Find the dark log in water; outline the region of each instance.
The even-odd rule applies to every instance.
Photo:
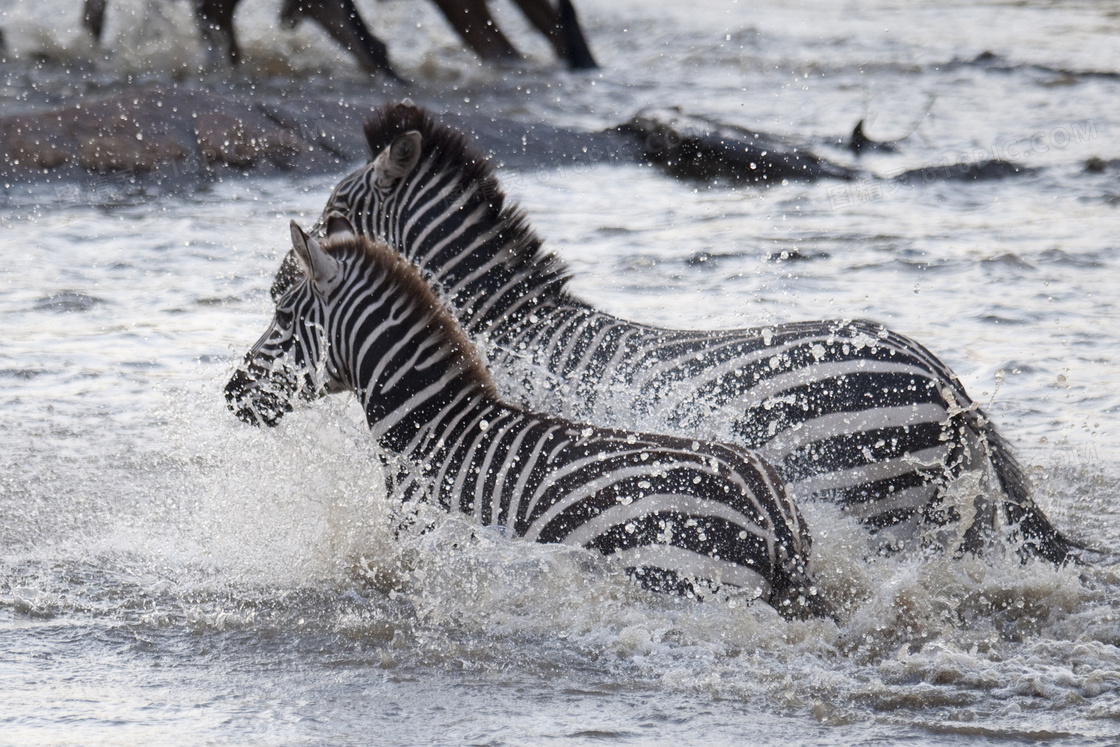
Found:
[[[639,139],[643,146],[645,160],[660,166],[673,176],[708,181],[724,181],[734,183],[779,182],[786,180],[814,180],[823,178],[854,179],[860,172],[830,162],[812,153],[806,145],[780,136],[721,123],[702,117],[687,115],[675,109],[641,112],[626,123],[619,126],[618,130]]]

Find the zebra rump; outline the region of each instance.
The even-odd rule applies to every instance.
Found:
[[[685,434],[704,432],[697,412],[730,413],[731,439],[771,462],[796,499],[834,502],[873,532],[889,529],[885,548],[931,544],[959,552],[981,552],[1004,521],[1024,557],[1035,553],[1055,563],[1065,563],[1076,545],[1056,530],[1032,498],[1028,481],[1005,440],[948,368],[921,344],[871,321],[837,319],[718,331],[671,330],[633,323],[601,312],[566,292],[567,267],[544,249],[519,209],[507,206],[490,161],[472,150],[465,137],[408,103],[379,109],[365,125],[373,160],[341,180],[329,199],[323,216],[335,210],[349,217],[362,233],[381,238],[416,265],[441,292],[467,334],[484,341],[491,367],[524,384],[503,393],[523,406],[564,414],[567,418],[611,424],[624,416],[657,417],[667,431]],[[273,284],[274,297],[296,278],[294,256],[289,253]]]
[[[485,525],[502,525],[525,539],[585,547],[615,558],[648,588],[665,591],[743,590],[768,602],[789,619],[833,614],[818,593],[807,568],[812,538],[772,467],[741,447],[589,426],[527,412],[501,401],[470,343],[417,270],[385,245],[357,235],[344,217],[337,215],[326,220],[327,236],[321,243],[293,225],[293,243],[304,274],[279,298],[270,327],[246,356],[225,389],[229,406],[246,422],[276,424],[296,395],[311,399],[333,391],[351,390],[361,399],[369,427],[382,448],[405,459],[423,498],[472,516]]]

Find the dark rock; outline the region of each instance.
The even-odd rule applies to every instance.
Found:
[[[155,88],[84,102],[53,111],[18,114],[0,119],[0,174],[17,178],[70,165],[97,172],[127,171],[142,174],[181,164],[182,171],[193,172],[220,164],[243,169],[267,164],[279,168],[318,167],[360,157],[360,126],[348,148],[324,149],[319,142],[304,135],[320,129],[277,120],[266,106],[199,91]],[[338,115],[346,106],[336,105],[331,113],[334,119],[349,119],[360,123],[361,114],[353,111],[349,117]]]
[[[1104,173],[1108,171],[1116,170],[1120,171],[1120,159],[1114,159],[1108,160],[1094,156],[1085,161],[1084,170],[1089,173]]]
[[[173,87],[140,89],[47,111],[14,114],[0,119],[0,174],[9,183],[77,178],[94,173],[142,177],[145,184],[196,180],[223,168],[244,171],[296,170],[308,173],[339,173],[369,158],[361,124],[372,109],[386,104],[386,97],[375,93],[359,103],[297,95],[223,94]],[[476,148],[508,170],[579,169],[601,163],[654,163],[673,176],[719,184],[780,184],[783,180],[856,179],[872,175],[825,160],[794,140],[669,110],[642,112],[623,125],[595,133],[472,112],[440,114],[441,119],[470,136]],[[987,180],[1031,173],[1035,170],[1005,160],[925,166],[894,177],[900,181]]]

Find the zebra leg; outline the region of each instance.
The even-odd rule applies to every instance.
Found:
[[[513,0],[530,22],[535,27],[548,39],[558,57],[566,61],[570,69],[577,70],[594,69],[598,67],[592,55],[579,23],[574,7],[570,0],[558,0],[558,6],[555,10],[548,0]]]
[[[431,502],[432,487],[427,477],[419,473],[413,465],[395,455],[379,451],[378,458],[383,473],[386,496],[393,507],[400,505],[401,510],[393,519],[395,526],[393,532],[398,540],[404,532],[423,534],[431,530],[435,526],[428,520],[417,529],[417,524],[423,521],[415,509],[418,505]]]
[[[969,522],[955,553],[956,558],[966,554],[981,555],[995,536],[998,521],[995,502],[990,498],[1000,487],[991,483],[992,471],[987,445],[977,426],[976,411],[960,412],[951,418],[948,430],[950,441],[957,445],[950,452],[948,470],[948,480],[938,491],[943,494],[949,490],[949,481],[955,482],[960,490],[972,490],[971,500],[963,495],[960,504],[965,511],[954,511],[958,518]],[[964,481],[964,475],[975,476],[975,481]]]
[[[785,573],[779,582],[772,587],[768,603],[787,619],[827,618],[839,622],[836,612],[817,590],[806,572],[803,564],[798,567],[799,573]]]
[[[797,572],[782,574],[771,587],[769,594],[764,600],[784,618],[790,620],[803,620],[813,618],[826,618],[838,621],[835,610],[817,591],[801,563]],[[625,572],[644,588],[653,592],[688,596],[703,597],[706,593],[718,591],[718,587],[712,583],[682,575],[676,571],[652,565],[626,567]]]
[[[1074,548],[1087,549],[1068,539],[1055,528],[1031,497],[1028,478],[1012,453],[1009,445],[985,418],[983,430],[988,450],[997,478],[1005,496],[1003,506],[1005,519],[1012,528],[1013,537],[1022,540],[1021,554],[1024,560],[1031,554],[1039,556],[1059,566],[1074,557],[1071,552]]]
[[[83,26],[92,36],[96,42],[100,42],[102,34],[105,11],[106,11],[107,0],[85,0],[84,7]]]
[[[992,485],[985,480],[976,499],[977,510],[972,523],[965,534],[958,553],[980,554],[995,532],[998,512],[996,504],[986,498],[997,491],[1002,494],[1002,514],[1011,531],[1011,540],[1019,542],[1019,556],[1025,561],[1032,556],[1039,556],[1056,565],[1067,562],[1075,545],[1054,527],[1031,497],[1029,480],[1011,452],[1010,447],[981,411],[973,409],[962,414],[954,428],[969,454],[961,466],[983,470],[984,476],[994,475],[996,484]]]
[[[285,0],[280,12],[281,21],[290,28],[295,26],[304,18],[309,18],[317,23],[356,58],[362,68],[372,74],[383,73],[393,80],[400,83],[406,82],[397,75],[390,64],[386,45],[378,39],[369,31],[351,0]]]
[[[484,0],[433,0],[461,38],[482,58],[489,61],[506,60],[521,60],[521,55],[494,22]]]
[[[239,0],[197,0],[195,7],[197,22],[207,48],[206,53],[208,61],[211,65],[216,63],[219,55],[224,52],[231,64],[236,65],[241,58],[233,27],[233,15]]]

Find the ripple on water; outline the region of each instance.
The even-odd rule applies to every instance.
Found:
[[[34,311],[48,311],[60,313],[71,313],[88,311],[107,302],[103,299],[77,292],[66,291],[37,299],[34,305]]]

